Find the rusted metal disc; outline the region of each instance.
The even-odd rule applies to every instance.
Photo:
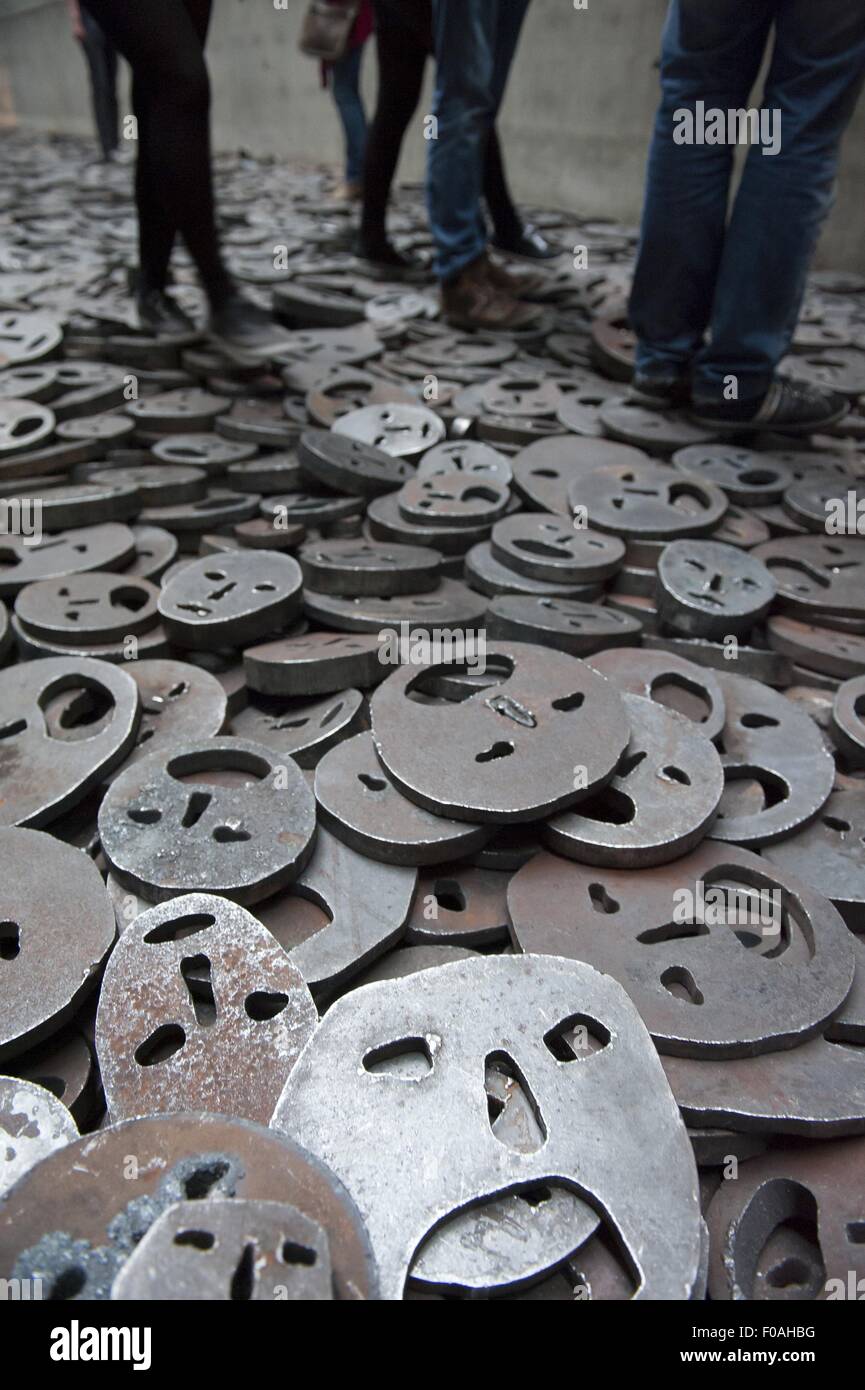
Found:
[[[832,730],[837,743],[848,760],[856,767],[865,767],[865,676],[859,676],[844,683],[838,691],[834,703],[832,718]]]
[[[487,613],[487,633],[492,640],[527,642],[557,649],[577,657],[584,657],[615,644],[632,642],[638,635],[642,626],[639,620],[613,608],[566,598],[505,594],[493,598]]]
[[[746,638],[753,628],[768,612],[776,593],[774,581],[764,564],[753,556],[729,545],[707,540],[677,540],[666,546],[658,564],[656,587],[658,614],[662,623],[684,635],[723,640],[729,636]]]
[[[3,712],[0,745],[0,776],[2,780],[0,824],[34,826],[47,825],[84,798],[89,790],[124,761],[133,746],[140,719],[139,693],[129,674],[104,662],[69,656],[16,665],[0,672],[0,708]],[[44,712],[51,700],[69,691],[87,690],[107,711],[97,732],[85,740],[51,735]]]
[[[23,1053],[60,1028],[96,984],[99,969],[116,936],[114,913],[96,866],[85,853],[41,832],[4,828],[0,832],[0,1057],[9,1057]]]
[[[635,647],[622,647],[617,649],[601,651],[589,658],[589,664],[614,683],[620,690],[650,699],[693,720],[705,736],[714,742],[722,733],[726,716],[724,697],[719,683],[709,668],[699,666],[671,653],[658,652]]]
[[[232,731],[235,736],[266,744],[280,754],[293,758],[302,768],[313,768],[331,748],[369,725],[364,697],[359,691],[348,689],[323,699],[287,701],[283,698],[258,696],[232,719]]]
[[[778,1301],[858,1299],[865,1274],[865,1250],[858,1236],[865,1193],[865,1139],[850,1139],[830,1144],[812,1144],[803,1149],[781,1146],[747,1163],[735,1182],[722,1182],[706,1213],[711,1237],[709,1288],[712,1299]]]
[[[159,612],[170,639],[182,647],[203,648],[241,646],[285,629],[300,612],[302,581],[301,568],[291,556],[269,551],[239,551],[214,558],[206,557],[187,567],[164,587],[159,602]]]
[[[549,820],[543,837],[558,852],[582,862],[636,868],[658,865],[683,856],[704,838],[714,820],[724,787],[723,769],[715,747],[689,719],[650,700],[629,693],[622,696],[632,729],[632,739],[610,784],[579,807]]]
[[[249,687],[264,694],[306,698],[338,691],[351,686],[367,687],[377,684],[388,672],[388,665],[380,659],[381,646],[377,636],[360,633],[349,634],[314,632],[302,637],[281,639],[246,649],[242,657]]]
[[[26,630],[33,635],[63,644],[106,643],[145,633],[156,625],[159,594],[156,586],[146,580],[110,573],[92,572],[68,579],[43,581],[25,587],[16,598],[15,612]]]
[[[416,866],[441,863],[474,851],[486,842],[490,834],[490,827],[449,820],[409,801],[396,787],[376,756],[372,735],[363,733],[347,740],[328,753],[317,768],[315,790],[321,820],[339,838],[362,854],[385,863]]]
[[[346,597],[387,597],[400,594],[415,594],[435,589],[439,581],[441,565],[440,557],[427,548],[385,544],[372,541],[329,540],[305,545],[298,554],[305,581],[313,591]]]
[[[205,1102],[219,1113],[267,1123],[293,1064],[314,1030],[318,1015],[303,977],[262,925],[245,910],[214,895],[190,894],[142,913],[127,927],[111,956],[101,988],[96,1027],[96,1046],[108,1109],[113,1122],[146,1114],[198,1110]]]
[[[358,1212],[340,1181],[319,1161],[283,1135],[246,1121],[205,1114],[136,1118],[76,1141],[42,1161],[19,1182],[0,1212],[0,1268],[4,1277],[42,1277],[46,1297],[108,1299],[113,1281],[153,1222],[174,1203],[208,1198],[277,1201],[293,1205],[325,1230],[330,1245],[335,1293],[340,1298],[361,1299],[377,1297],[376,1265]]]
[[[757,681],[738,676],[718,675],[725,701],[726,721],[721,740],[726,786],[717,820],[710,833],[713,838],[755,847],[780,841],[813,818],[829,798],[834,782],[834,763],[815,724],[789,701]]]
[[[629,739],[628,719],[619,695],[589,668],[566,654],[513,642],[489,647],[487,657],[499,662],[506,672],[493,688],[483,688],[460,703],[423,704],[413,698],[426,679],[447,667],[430,665],[396,671],[377,691],[370,702],[376,751],[398,787],[412,800],[436,813],[476,822],[517,822],[531,820],[578,802],[606,783],[614,771]]]
[[[646,463],[604,465],[573,481],[568,492],[571,508],[585,508],[590,526],[613,534],[644,539],[673,540],[680,537],[709,535],[722,519],[728,505],[723,493],[712,484],[680,475],[671,469],[651,461]]]
[[[30,1082],[0,1075],[0,1199],[40,1160],[78,1137],[78,1129],[68,1110],[47,1090]]]
[[[334,1296],[329,1247],[325,1230],[288,1203],[240,1200],[178,1201],[159,1216],[123,1267],[112,1286],[112,1301],[330,1301]]]
[[[585,529],[578,529],[553,514],[523,514],[503,518],[494,525],[491,537],[492,553],[498,560],[530,578],[564,583],[569,581],[583,584],[611,579],[621,566],[625,555],[624,543],[618,538]]]
[[[148,755],[124,770],[112,784],[99,810],[99,832],[104,854],[120,882],[153,901],[163,902],[187,892],[213,892],[244,904],[259,901],[298,876],[311,853],[315,826],[314,798],[300,770],[290,757],[281,765],[272,749],[246,740],[222,737],[177,742]]]
[[[509,885],[508,900],[515,939],[523,951],[578,958],[615,977],[628,990],[661,1052],[682,1056],[736,1058],[793,1047],[819,1035],[848,994],[853,979],[854,959],[850,934],[833,906],[801,881],[745,850],[706,843],[670,867],[646,869],[638,875],[629,869],[573,864],[549,855],[538,856],[517,873]]]

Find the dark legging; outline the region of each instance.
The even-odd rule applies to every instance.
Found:
[[[371,248],[380,248],[386,241],[386,217],[389,198],[406,130],[419,105],[426,61],[432,54],[432,0],[374,0],[379,76],[377,108],[369,133],[364,176],[364,200],[361,227],[362,241]],[[498,237],[508,239],[521,232],[522,222],[509,192],[497,133],[494,128],[490,134],[484,169],[484,197]]]
[[[117,53],[111,41],[89,13],[83,10],[81,15],[84,34],[82,45],[90,73],[92,103],[97,131],[103,157],[107,158],[118,148],[119,114],[117,91]]]
[[[86,6],[129,63],[133,74],[132,102],[137,122],[138,148],[136,194],[139,219],[140,271],[139,292],[144,293],[165,288],[172,249],[178,234],[183,238],[212,304],[221,304],[230,289],[230,281],[222,262],[216,228],[211,168],[209,120],[210,88],[204,53],[212,0],[146,0],[145,4],[122,0],[85,0]]]

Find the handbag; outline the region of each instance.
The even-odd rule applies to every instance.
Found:
[[[326,63],[336,63],[344,57],[348,50],[351,34],[361,6],[361,0],[311,0],[303,21],[299,42],[300,51],[307,56],[318,59]]]

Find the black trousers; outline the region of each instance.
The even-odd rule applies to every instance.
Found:
[[[117,149],[119,137],[119,111],[117,93],[117,52],[112,42],[89,12],[82,10],[82,20],[84,31],[82,47],[89,69],[93,113],[102,154],[105,159]]]
[[[386,241],[386,217],[388,203],[405,133],[419,105],[426,62],[433,52],[431,0],[374,0],[379,79],[377,108],[369,131],[364,176],[364,199],[361,226],[362,241],[371,249]],[[484,169],[484,197],[496,234],[503,238],[511,238],[522,229],[522,221],[510,194],[497,133],[493,128],[487,147]]]
[[[132,102],[138,128],[136,195],[139,219],[140,290],[144,292],[165,287],[172,248],[178,234],[183,238],[212,303],[220,303],[230,290],[230,281],[222,262],[216,226],[210,150],[210,87],[204,52],[211,11],[211,0],[84,0],[85,6],[130,65],[133,75]]]

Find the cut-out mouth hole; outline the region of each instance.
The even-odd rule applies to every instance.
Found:
[[[449,912],[463,912],[466,908],[466,899],[464,891],[455,880],[438,880],[434,885],[433,894],[440,908]]]
[[[386,790],[387,783],[384,779],[376,777],[370,774],[360,773],[358,776],[358,781],[369,790],[375,792],[381,792]]]
[[[808,1285],[812,1272],[810,1267],[803,1259],[791,1256],[783,1260],[769,1270],[766,1277],[766,1281],[773,1289],[790,1289],[803,1288]]]
[[[703,1005],[704,997],[697,985],[692,974],[685,967],[677,966],[670,966],[660,977],[661,983],[668,992],[675,997],[693,1005]]]
[[[604,1049],[610,1044],[611,1035],[608,1029],[597,1020],[583,1013],[576,1013],[567,1017],[544,1035],[543,1041],[548,1050],[557,1061],[567,1063],[585,1060]]]
[[[177,1233],[174,1237],[173,1244],[182,1247],[190,1247],[202,1252],[207,1252],[213,1249],[215,1245],[215,1238],[212,1233],[202,1230],[186,1230]]]
[[[156,1029],[135,1051],[135,1060],[142,1068],[161,1064],[167,1061],[182,1049],[186,1042],[186,1034],[181,1026],[174,1024],[165,1024]]]
[[[16,737],[27,729],[27,721],[22,718],[7,725],[0,727],[0,740]]]
[[[636,817],[636,806],[632,799],[623,792],[609,785],[589,800],[580,804],[577,810],[577,815],[603,824],[624,825],[630,824]]]
[[[130,808],[127,812],[128,819],[138,825],[154,825],[159,823],[162,818],[162,813],[160,810],[151,808]]]
[[[183,1182],[184,1197],[188,1200],[205,1200],[229,1173],[229,1164],[223,1160],[217,1159],[211,1162],[202,1163],[186,1176]]]
[[[246,1014],[254,1021],[259,1022],[269,1021],[277,1017],[284,1011],[288,1004],[288,996],[281,992],[259,991],[251,994],[246,998],[244,1006]]]
[[[251,838],[250,833],[240,827],[228,825],[221,825],[214,828],[212,835],[214,841],[221,844],[240,843],[247,843]]]
[[[620,904],[609,895],[603,884],[593,883],[587,888],[594,912],[610,915],[617,913],[620,909]]]
[[[490,748],[475,756],[475,761],[482,764],[506,758],[510,756],[515,752],[515,748],[512,743],[503,741],[497,741]]]
[[[411,1081],[420,1080],[432,1072],[433,1062],[431,1051],[427,1039],[422,1037],[411,1037],[396,1040],[373,1049],[365,1054],[362,1065],[369,1074],[392,1077],[401,1081]]]
[[[0,925],[0,960],[9,961],[13,960],[20,954],[20,928],[18,924],[12,921],[2,921]]]
[[[711,704],[705,692],[695,684],[675,674],[663,673],[651,683],[649,694],[654,701],[699,723],[707,722],[711,709]]]
[[[144,942],[148,944],[162,944],[183,939],[214,927],[216,918],[209,914],[191,914],[181,917],[173,918],[158,925],[145,935]]]

